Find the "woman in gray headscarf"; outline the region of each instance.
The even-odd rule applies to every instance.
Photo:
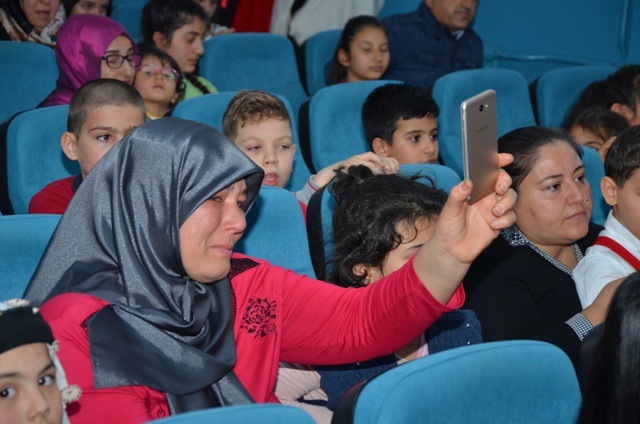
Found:
[[[139,422],[184,411],[239,403],[277,401],[273,393],[279,361],[324,364],[354,362],[390,353],[417,336],[443,313],[463,304],[465,294],[459,283],[472,259],[503,229],[513,223],[512,206],[515,200],[508,176],[502,172],[495,193],[471,206],[465,203],[470,187],[469,181],[454,188],[431,241],[423,246],[406,266],[366,289],[350,290],[323,283],[231,251],[246,227],[244,215],[257,196],[264,173],[226,138],[208,126],[167,117],[138,127],[101,159],[79,189],[61,221],[27,290],[26,297],[43,304],[41,311],[62,346],[62,363],[67,365],[69,381],[82,387],[84,393],[77,410],[68,412],[72,420],[99,422]]]

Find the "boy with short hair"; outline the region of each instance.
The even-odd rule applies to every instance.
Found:
[[[31,198],[29,206],[29,213],[63,214],[82,181],[102,156],[134,128],[144,123],[146,119],[145,105],[138,92],[129,85],[113,79],[98,79],[85,84],[75,93],[70,102],[66,132],[62,134],[60,141],[63,152],[71,160],[78,160],[80,167],[80,175],[52,182]]]
[[[634,126],[623,131],[612,144],[605,161],[605,176],[600,183],[605,201],[613,207],[606,221],[604,229],[594,243],[587,251],[586,255],[574,269],[573,275],[583,308],[589,306],[605,286],[611,282],[623,279],[635,271],[640,270],[640,200],[638,194],[640,188],[640,126]]]
[[[231,100],[223,117],[223,133],[257,164],[265,171],[263,185],[285,187],[289,180],[291,174],[296,146],[293,142],[291,123],[285,104],[276,96],[261,90],[242,90]],[[367,152],[326,167],[310,177],[307,184],[294,194],[302,204],[306,205],[314,192],[328,183],[334,176],[334,170],[340,167],[348,167],[354,165],[365,165],[375,173],[396,173],[399,168],[397,161],[391,158],[386,158]]]
[[[362,117],[365,135],[372,151],[380,156],[394,158],[401,164],[414,164],[437,163],[439,153],[438,138],[438,127],[437,118],[439,114],[439,107],[426,90],[407,84],[388,84],[376,88],[369,95],[363,104]]]

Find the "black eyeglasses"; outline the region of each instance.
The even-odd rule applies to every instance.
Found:
[[[139,53],[130,53],[125,56],[119,54],[113,53],[103,55],[102,59],[106,62],[108,67],[112,69],[119,69],[123,64],[125,59],[133,68],[138,68],[140,64],[141,57]]]

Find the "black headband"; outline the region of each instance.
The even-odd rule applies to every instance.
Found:
[[[20,307],[0,312],[0,354],[20,346],[38,342],[47,343],[52,343],[54,339],[50,328],[39,313],[35,312],[33,308],[29,307]]]

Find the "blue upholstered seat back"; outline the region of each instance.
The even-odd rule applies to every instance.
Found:
[[[304,53],[307,91],[310,95],[327,86],[324,71],[326,65],[333,58],[341,33],[341,29],[335,29],[321,32],[313,35],[304,43]]]
[[[315,422],[307,413],[300,409],[292,406],[277,404],[250,404],[252,405],[230,406],[219,408],[214,408],[185,413],[154,421],[153,424],[208,424],[212,423],[221,424],[234,424],[241,423],[264,424],[314,424]]]
[[[385,0],[382,8],[378,14],[378,19],[382,19],[388,16],[399,14],[409,13],[417,10],[419,5],[423,1],[419,0]]]
[[[607,65],[595,65],[591,66],[577,66],[561,68],[550,71],[542,75],[536,83],[536,99],[539,124],[545,126],[560,126],[571,108],[585,87],[592,82],[603,79],[616,71],[615,67]]]
[[[448,74],[438,79],[434,85],[433,96],[441,111],[438,119],[440,154],[445,165],[453,169],[462,177],[463,173],[463,162],[460,105],[463,101],[488,89],[496,90],[498,136],[523,126],[535,125],[534,117],[529,94],[527,82],[521,74],[515,71],[504,69],[477,69],[460,71]]]
[[[60,215],[12,215],[8,216],[0,216],[0,300],[5,300],[11,298],[21,298],[25,289],[33,274],[48,243],[50,238],[60,219]]]
[[[191,120],[210,125],[222,132],[222,119],[229,102],[237,92],[236,91],[204,95],[192,98],[178,104],[174,110],[172,116]],[[286,188],[295,191],[301,189],[306,183],[311,174],[304,161],[299,144],[297,128],[294,114],[290,102],[281,95],[277,95],[285,104],[291,118],[293,141],[298,146],[294,155],[294,163],[292,173]]]
[[[360,391],[355,403],[355,411],[352,421],[345,419],[341,409],[337,409],[333,423],[393,423],[398,424],[424,422],[458,424],[474,423],[479,424],[507,423],[514,424],[573,424],[577,418],[581,402],[581,395],[573,365],[565,353],[555,346],[544,342],[515,340],[511,341],[485,343],[453,349],[415,360],[380,375],[367,383]],[[347,394],[342,401],[350,400]],[[337,408],[353,406],[344,404]]]
[[[111,17],[123,25],[132,38],[137,42],[142,42],[142,36],[141,23],[145,1],[132,1],[130,0],[125,2],[120,2],[111,6],[113,7]]]
[[[199,69],[201,75],[215,85],[219,91],[234,91],[244,89],[260,89],[274,93],[280,94],[287,98],[292,106],[296,119],[299,111],[300,106],[307,96],[299,77],[296,59],[293,47],[289,39],[281,35],[262,33],[238,33],[213,37],[204,43],[205,53],[200,60]]]
[[[59,138],[66,129],[68,106],[64,105],[31,110],[18,115],[10,122],[7,135],[7,170],[8,192],[15,214],[26,214],[31,197],[48,184],[59,179],[79,174],[79,166],[77,162],[69,160],[62,151]]]
[[[59,73],[54,50],[47,46],[35,43],[25,42],[0,41],[0,89],[2,96],[0,103],[0,123],[18,112],[35,108],[41,101],[45,99],[56,86],[56,81]]]
[[[372,90],[379,86],[396,81],[378,80],[338,84],[323,88],[313,95],[308,106],[308,134],[302,134],[305,128],[301,125],[301,138],[308,136],[310,145],[310,156],[315,169],[319,170],[354,155],[366,152],[370,150],[364,134],[361,113],[362,106],[366,98]]]
[[[315,277],[310,257],[305,223],[301,207],[298,201],[290,191],[273,187],[262,187],[259,197],[247,215],[247,229],[236,246],[235,251],[254,257],[268,260],[271,264],[280,266],[311,277]]]

